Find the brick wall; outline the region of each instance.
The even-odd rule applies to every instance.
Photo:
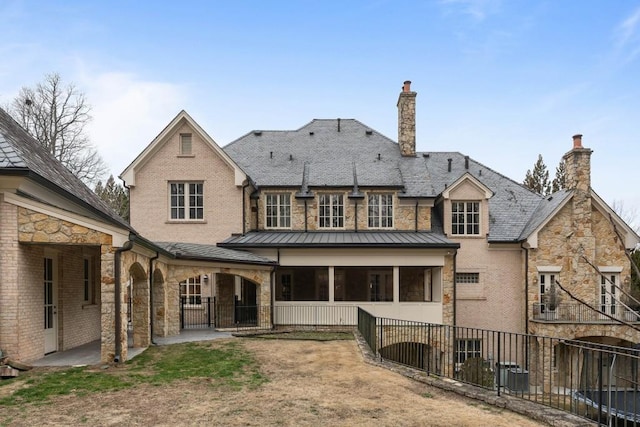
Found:
[[[17,330],[19,293],[18,292],[18,264],[17,207],[4,202],[0,193],[0,275],[1,279],[0,284],[0,350],[9,355],[14,355],[18,350],[19,343]]]
[[[222,241],[234,233],[242,233],[242,189],[234,184],[234,171],[185,123],[175,131],[146,164],[140,166],[136,172],[136,186],[131,188],[131,224],[138,232],[151,240],[202,243],[212,243]],[[196,223],[171,222],[169,210],[169,181],[203,182],[204,202],[204,221]],[[192,133],[193,156],[179,156],[179,139],[181,133]]]

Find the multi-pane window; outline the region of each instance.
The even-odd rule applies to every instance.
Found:
[[[457,235],[480,235],[480,202],[452,202],[452,234]]]
[[[456,283],[459,284],[478,284],[479,282],[479,273],[456,273],[455,278]]]
[[[83,258],[83,301],[86,303],[93,303],[93,285],[91,263],[91,259],[87,257]]]
[[[291,205],[290,194],[286,193],[281,193],[277,194],[266,194],[266,228],[290,228],[291,224]]]
[[[319,228],[340,228],[344,227],[344,206],[343,195],[339,194],[321,194],[319,197]]]
[[[173,220],[203,220],[203,183],[182,183],[178,182],[170,184],[170,218]]]
[[[464,363],[468,359],[477,357],[481,357],[481,339],[461,339],[456,341],[456,352],[455,356],[456,360],[456,363],[460,364]]]
[[[194,305],[201,305],[201,276],[197,276],[188,279],[180,284],[180,295],[181,299],[185,304]]]
[[[191,155],[192,153],[192,135],[190,134],[180,134],[180,155]]]
[[[393,194],[370,194],[368,197],[368,226],[371,228],[389,228],[393,227]]]

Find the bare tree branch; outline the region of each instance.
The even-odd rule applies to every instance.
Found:
[[[74,84],[63,85],[59,73],[47,74],[43,81],[39,83],[33,88],[23,87],[18,95],[11,104],[8,111],[13,117],[70,171],[88,185],[93,184],[102,178],[107,172],[107,166],[85,133],[85,126],[91,120],[90,107],[87,103],[84,94],[77,89]]]

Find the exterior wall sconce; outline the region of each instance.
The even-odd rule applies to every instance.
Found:
[[[202,277],[202,279],[205,284],[207,283],[209,278],[207,274],[204,274]]]

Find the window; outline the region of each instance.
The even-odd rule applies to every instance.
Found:
[[[393,301],[393,267],[335,267],[334,272],[334,301],[388,302]]]
[[[94,283],[92,275],[92,267],[91,258],[85,257],[83,260],[83,302],[88,303],[93,303],[94,288],[93,283]]]
[[[290,228],[291,224],[291,209],[290,194],[284,193],[279,194],[266,194],[266,228]]]
[[[393,194],[370,194],[368,197],[368,226],[371,228],[389,228],[393,227]]]
[[[321,194],[319,197],[319,228],[340,228],[344,227],[344,208],[343,195],[337,194],[329,195],[331,194]]]
[[[455,356],[457,364],[462,364],[468,359],[477,357],[481,357],[481,339],[461,339],[457,341],[456,350],[456,354]]]
[[[433,278],[433,271],[431,268],[417,267],[399,267],[399,294],[400,302],[419,302],[438,301],[439,295],[434,295]]]
[[[184,304],[193,305],[201,305],[201,276],[197,276],[188,279],[180,284],[180,297]]]
[[[170,183],[170,218],[173,220],[203,220],[203,183]]]
[[[480,202],[452,202],[452,234],[457,235],[480,235]]]
[[[600,276],[600,311],[608,314],[614,317],[617,313],[618,299],[617,292],[617,288],[619,285],[619,278],[617,274],[606,273]]]
[[[479,273],[456,273],[455,278],[456,284],[478,284],[479,282]]]
[[[328,301],[328,267],[294,267],[283,269],[276,272],[276,285],[275,292],[277,301]]]
[[[188,156],[192,154],[192,135],[190,134],[180,134],[180,155]]]

